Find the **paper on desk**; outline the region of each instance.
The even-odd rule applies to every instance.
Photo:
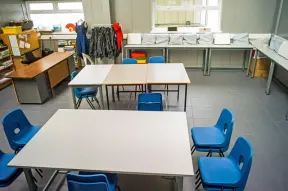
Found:
[[[21,55],[20,51],[18,47],[12,47],[12,51],[14,56],[21,56]]]
[[[11,47],[17,47],[18,49],[18,44],[17,40],[16,35],[9,35],[9,38]]]
[[[25,48],[29,49],[30,48],[30,44],[29,43],[25,43]]]
[[[19,44],[19,48],[25,48],[25,42],[20,40]]]

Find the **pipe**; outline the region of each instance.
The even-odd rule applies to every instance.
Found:
[[[280,2],[277,18],[275,28],[274,34],[277,35],[279,27],[279,25],[282,13],[283,4],[283,0],[280,0]]]

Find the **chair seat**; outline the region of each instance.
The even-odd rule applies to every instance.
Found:
[[[233,187],[237,187],[237,184],[240,182],[241,178],[241,172],[235,161],[229,158],[209,157],[200,157],[198,160],[198,164],[203,184],[203,185],[208,186],[212,186],[210,187],[216,186]]]
[[[98,88],[96,87],[85,87],[87,88],[82,88],[80,89],[80,93],[84,95],[96,95],[96,94],[98,90]]]
[[[224,147],[225,139],[222,132],[217,128],[213,127],[195,127],[191,129],[191,132],[192,138],[197,150],[197,147],[221,148]]]
[[[6,155],[2,155],[0,159],[0,184],[5,183],[11,182],[11,179],[17,178],[17,177],[21,172],[21,170],[16,168],[8,167],[7,164],[12,160],[15,155],[13,154],[4,154]]]
[[[25,134],[26,135],[22,137],[16,141],[14,142],[20,147],[24,147],[31,139],[40,129],[40,127],[35,126],[31,126],[33,127],[29,128],[29,131]]]

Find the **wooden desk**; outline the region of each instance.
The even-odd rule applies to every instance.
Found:
[[[14,158],[7,166],[13,167],[24,168],[24,170],[27,180],[32,179],[29,172],[31,168],[52,169],[57,170],[99,172],[110,173],[164,176],[179,177],[178,188],[182,190],[184,176],[194,176],[191,154],[186,114],[183,112],[115,111],[99,110],[66,110],[60,109],[49,120],[33,138]],[[29,185],[31,191],[37,189],[36,185],[32,181],[28,181]],[[108,144],[106,140],[113,140],[114,144]],[[69,131],[69,135],[65,134]]]
[[[73,58],[72,56],[74,52],[56,52],[28,65],[27,65],[14,72],[9,76],[13,81],[15,92],[17,98],[19,103],[42,103],[50,97],[52,88],[53,88],[62,81],[69,76],[74,69]]]

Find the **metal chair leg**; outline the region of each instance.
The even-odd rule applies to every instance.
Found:
[[[219,148],[219,153],[220,157],[225,157],[225,156],[221,148]]]
[[[196,188],[195,189],[197,190],[201,184],[202,182],[201,180],[197,185],[196,183]]]
[[[100,107],[100,103],[98,99],[95,97],[94,98],[95,100],[99,107]]]
[[[79,98],[76,104],[76,108],[78,109],[79,108],[82,101],[82,98]]]
[[[96,109],[89,99],[90,98],[86,98],[87,103],[89,104],[91,108],[95,110]]]
[[[196,148],[194,144],[191,148],[191,155],[195,152]]]
[[[121,191],[121,189],[119,185],[118,184],[116,188],[119,190],[117,191]]]
[[[212,149],[210,149],[206,157],[209,157],[211,155],[212,157]]]
[[[38,169],[35,169],[35,170],[40,177],[43,178],[43,176]]]

